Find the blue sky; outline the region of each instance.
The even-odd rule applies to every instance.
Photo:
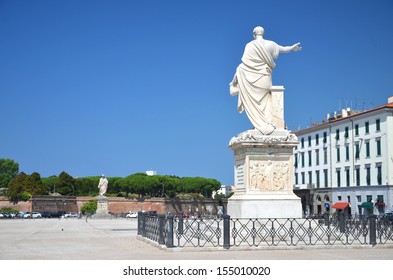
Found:
[[[46,177],[65,171],[76,177],[105,174],[109,176],[123,176],[152,169],[163,175],[215,177],[224,184],[233,184],[233,153],[227,146],[232,136],[251,128],[246,115],[236,112],[237,98],[229,95],[228,85],[239,63],[246,43],[252,40],[252,29],[259,24],[265,28],[265,37],[283,45],[301,42],[303,48],[301,52],[280,55],[273,76],[273,84],[285,86],[285,120],[289,129],[293,131],[324,119],[327,114],[345,107],[364,109],[385,104],[389,95],[393,95],[393,32],[393,0],[352,1],[203,1],[98,1],[0,0],[0,158],[10,158],[20,163],[20,170],[30,174],[35,171]]]

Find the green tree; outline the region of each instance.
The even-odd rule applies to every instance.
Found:
[[[93,196],[98,194],[98,188],[97,188],[99,177],[83,177],[81,178],[76,178],[75,181],[75,192],[74,192],[76,196]]]
[[[58,181],[56,187],[56,191],[62,195],[75,195],[76,180],[71,176],[67,173],[63,171],[63,172],[60,173],[58,177]]]
[[[174,197],[177,192],[178,194],[178,192],[180,188],[181,180],[179,177],[173,176],[166,176],[168,175],[162,176],[158,175],[157,177],[160,183],[160,188],[161,188],[160,192],[160,196],[165,197]]]
[[[95,213],[97,209],[97,200],[90,200],[92,201],[85,202],[81,208],[81,210],[82,214],[91,213]]]
[[[53,193],[53,194],[57,193],[56,186],[57,184],[58,186],[58,180],[59,180],[57,176],[52,176],[45,178],[41,178],[41,180],[43,184],[44,188],[46,188],[48,191],[48,193]]]
[[[18,175],[19,171],[19,164],[14,161],[10,159],[3,158],[1,159],[0,160],[0,189],[5,188],[7,188],[10,181]]]
[[[15,178],[10,181],[8,189],[6,195],[11,201],[15,203],[21,200],[28,200],[31,196],[36,195],[40,195],[47,194],[47,190],[43,184],[41,180],[40,176],[36,171],[30,175],[24,174],[26,173],[20,172]]]

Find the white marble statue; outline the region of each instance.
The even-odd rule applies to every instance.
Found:
[[[242,59],[242,63],[237,67],[235,76],[230,84],[230,94],[233,96],[238,94],[238,111],[241,112],[245,111],[249,119],[256,129],[258,129],[262,134],[267,135],[271,134],[276,128],[272,123],[271,118],[273,110],[271,89],[272,87],[272,71],[275,66],[274,58],[276,60],[280,53],[287,53],[293,51],[297,51],[301,50],[300,43],[295,44],[291,46],[281,46],[274,42],[263,38],[264,29],[258,25],[253,31],[254,39],[246,45]]]
[[[103,174],[99,181],[98,187],[99,191],[99,196],[103,196],[105,195],[107,191],[108,181],[104,174]]]

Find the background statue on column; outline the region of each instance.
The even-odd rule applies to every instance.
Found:
[[[267,135],[271,134],[276,128],[272,123],[271,117],[274,110],[272,103],[272,96],[271,92],[272,84],[272,71],[275,66],[274,59],[278,59],[279,53],[287,53],[293,51],[297,51],[301,50],[300,43],[295,44],[291,46],[281,46],[274,42],[263,38],[264,29],[259,26],[254,28],[253,32],[254,40],[250,42],[246,45],[242,59],[242,63],[237,67],[236,72],[230,86],[230,94],[233,96],[238,94],[238,111],[241,112],[245,111],[249,119],[256,129],[258,129],[262,134]]]
[[[108,181],[104,174],[103,174],[99,181],[98,187],[99,191],[99,196],[103,196],[105,195],[107,191]]]

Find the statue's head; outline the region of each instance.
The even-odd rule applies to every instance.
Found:
[[[105,178],[105,176],[106,175],[102,174],[102,178]]]
[[[258,26],[254,28],[253,33],[254,38],[259,35],[259,36],[263,36],[264,32],[264,31],[263,27],[259,26]]]

